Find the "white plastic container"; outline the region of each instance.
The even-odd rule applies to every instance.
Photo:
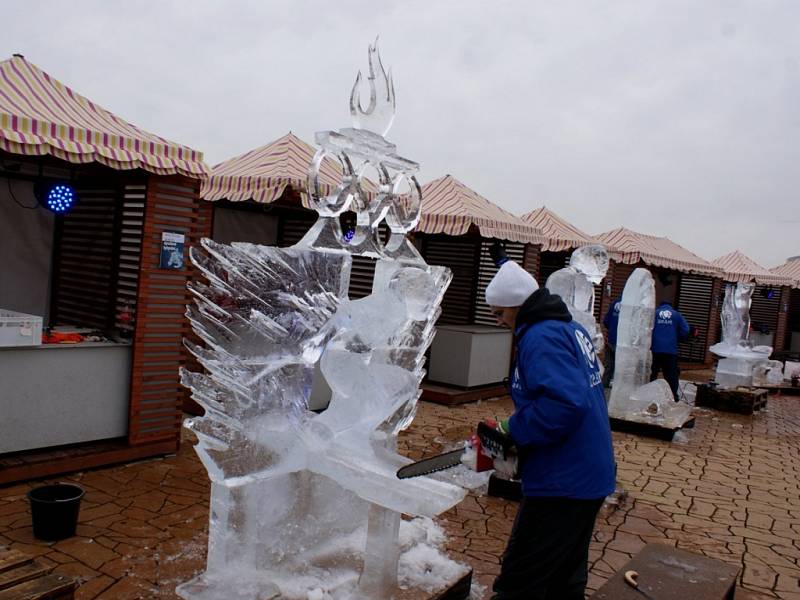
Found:
[[[3,309],[0,309],[0,346],[5,347],[30,346],[41,345],[42,333],[42,317],[17,312]]]

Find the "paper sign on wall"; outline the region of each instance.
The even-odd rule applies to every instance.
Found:
[[[184,268],[184,253],[185,235],[180,233],[166,231],[162,233],[162,238],[159,268],[166,269],[180,270]]]

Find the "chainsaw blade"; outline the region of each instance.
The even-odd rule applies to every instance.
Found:
[[[461,464],[461,459],[464,453],[464,449],[459,449],[415,462],[400,468],[396,474],[399,479],[403,479],[425,475],[447,469]]]

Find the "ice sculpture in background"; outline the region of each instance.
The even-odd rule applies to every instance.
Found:
[[[185,423],[199,438],[196,448],[212,482],[207,570],[176,590],[181,597],[194,600],[230,599],[392,598],[400,586],[434,592],[441,573],[464,576],[470,569],[449,559],[418,530],[435,527],[430,519],[460,502],[465,490],[451,483],[426,477],[398,480],[395,471],[409,460],[396,453],[396,435],[413,420],[423,375],[424,353],[431,342],[441,300],[452,276],[447,268],[428,266],[405,237],[418,221],[421,195],[414,175],[419,165],[396,155],[394,146],[383,138],[394,115],[394,91],[374,45],[369,48],[371,104],[364,110],[359,101],[360,74],[350,100],[355,128],[317,133],[318,151],[309,169],[309,196],[320,217],[299,244],[285,249],[244,243],[222,244],[205,239],[190,257],[208,282],[189,285],[195,301],[186,313],[203,345],[186,342],[206,372],[182,371],[182,380],[206,413]],[[377,258],[372,295],[349,301],[347,293],[353,254]],[[332,392],[329,408],[320,414],[307,410],[316,364]],[[320,165],[333,157],[342,165],[343,181],[333,193],[323,195],[319,180]],[[337,217],[346,210],[357,212],[354,236],[346,242]],[[392,233],[384,245],[376,233],[385,219]],[[377,190],[368,194],[367,171],[378,173]],[[414,521],[401,521],[402,513],[419,518]]]
[[[753,382],[754,368],[767,362],[772,351],[770,346],[759,346],[753,347],[749,339],[750,321],[749,313],[752,294],[755,288],[755,283],[726,284],[721,316],[722,332],[722,341],[710,347],[710,351],[720,357],[716,370],[715,381],[720,388],[731,388],[739,386],[752,386]],[[764,379],[766,379],[766,371],[762,370]]]
[[[652,276],[647,269],[636,268],[627,281],[623,291],[618,325],[614,375],[608,409],[611,418],[673,429],[681,428],[690,417],[692,408],[684,403],[675,401],[668,385],[663,379],[649,382],[652,357],[650,349],[655,315],[655,288]]]
[[[577,249],[571,254],[569,266],[556,271],[548,277],[545,286],[551,293],[559,295],[567,306],[574,319],[584,327],[590,335],[597,351],[602,351],[604,344],[603,334],[594,317],[593,311],[595,296],[594,284],[600,283],[607,273],[609,265],[608,255],[603,245],[588,245]]]

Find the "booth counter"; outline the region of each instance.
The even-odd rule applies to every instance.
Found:
[[[128,430],[132,346],[128,343],[85,342],[76,344],[47,344],[32,346],[0,347],[0,454],[114,438],[127,436]]]

